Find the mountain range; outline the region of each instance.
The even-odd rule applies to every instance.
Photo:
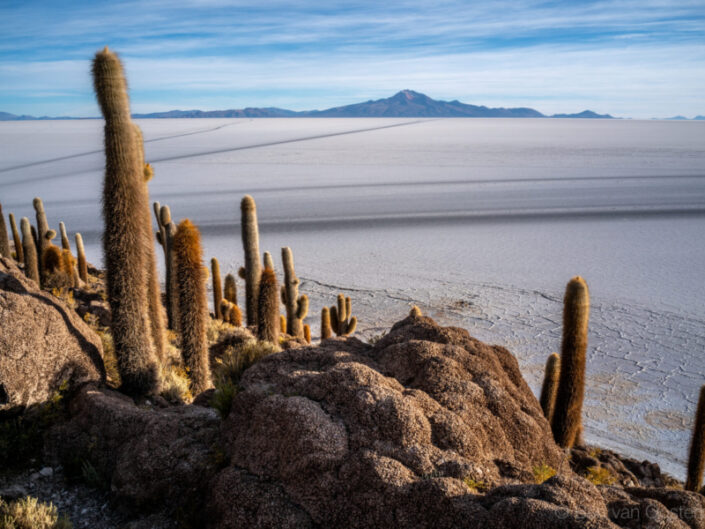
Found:
[[[403,90],[391,97],[321,110],[295,111],[272,107],[208,111],[196,110],[179,110],[142,114],[134,114],[133,118],[230,118],[335,117],[383,117],[434,118],[473,117],[484,118],[497,117],[520,118],[568,118],[611,119],[610,114],[598,114],[589,110],[574,114],[563,114],[545,115],[535,109],[523,107],[515,108],[493,108],[462,103],[458,100],[448,101],[435,100],[423,94],[410,90]],[[20,116],[0,111],[0,121],[51,119],[78,119],[66,117],[57,118],[43,117],[38,118],[25,115]]]

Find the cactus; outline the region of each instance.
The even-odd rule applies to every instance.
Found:
[[[158,372],[149,329],[149,306],[146,270],[144,211],[149,207],[142,176],[143,168],[140,164],[140,154],[136,148],[135,131],[131,121],[128,96],[122,66],[117,56],[106,47],[95,55],[92,71],[98,102],[105,120],[104,137],[106,164],[103,192],[103,216],[105,227],[103,235],[107,290],[112,315],[111,326],[118,367],[122,381],[122,390],[131,395],[141,396],[158,392]]]
[[[257,335],[260,340],[267,341],[275,344],[279,343],[280,324],[279,323],[279,287],[274,270],[270,268],[265,268],[262,272],[259,284],[259,302],[257,320]]]
[[[357,324],[357,318],[351,315],[351,297],[346,298],[343,294],[339,294],[337,298],[337,306],[332,306],[329,310],[332,327],[338,336],[348,336],[355,332]]]
[[[330,338],[332,334],[330,310],[326,307],[323,307],[321,313],[321,340]]]
[[[68,286],[74,288],[78,286],[78,276],[76,268],[76,261],[69,249],[61,249],[61,270],[65,277]]]
[[[13,234],[13,240],[14,242],[16,259],[18,263],[24,263],[24,255],[23,246],[21,240],[20,235],[18,231],[17,226],[14,215],[10,212],[9,216],[12,234]]]
[[[176,273],[177,277],[182,356],[191,381],[191,392],[196,395],[210,388],[211,383],[206,333],[208,310],[206,294],[206,285],[205,270],[202,264],[202,252],[199,231],[188,218],[179,223],[173,244],[176,261]]]
[[[250,326],[257,326],[258,303],[259,291],[259,283],[262,273],[259,250],[259,239],[256,207],[254,199],[247,194],[241,201],[241,220],[242,240],[244,249],[245,259],[246,303],[246,310],[247,324]]]
[[[242,322],[242,314],[240,308],[236,304],[232,303],[226,299],[221,299],[220,304],[220,309],[222,316],[223,320],[235,326],[241,326]]]
[[[64,222],[60,222],[59,225],[60,228],[61,244],[63,250],[70,250],[71,249]]]
[[[42,258],[42,264],[41,268],[45,277],[47,277],[61,270],[62,264],[62,259],[61,250],[56,246],[50,243],[45,249]]]
[[[154,202],[153,207],[159,228],[156,238],[163,248],[165,260],[165,285],[167,317],[167,325],[169,329],[178,330],[178,302],[176,294],[175,273],[173,273],[175,266],[175,261],[173,249],[173,238],[176,232],[176,227],[172,220],[169,206],[160,206],[159,202]]]
[[[703,472],[705,468],[705,385],[702,385],[700,392],[693,429],[687,471],[687,478],[685,486],[686,491],[700,492],[702,486]]]
[[[39,285],[39,275],[38,260],[35,240],[31,232],[31,226],[28,218],[24,216],[21,220],[21,227],[23,238],[22,244],[24,253],[24,267],[25,275],[34,281]]]
[[[280,332],[283,334],[287,334],[287,321],[285,316],[280,314],[279,318],[280,320],[279,325],[280,323]]]
[[[540,398],[541,407],[548,422],[551,423],[554,412],[556,396],[560,373],[560,356],[556,353],[552,353],[549,357],[546,364],[544,378]]]
[[[75,233],[75,240],[77,249],[78,263],[78,273],[80,278],[84,283],[88,283],[87,261],[81,233]]]
[[[0,255],[5,256],[3,257],[12,258],[11,254],[8,233],[2,209],[2,205],[0,203]]]
[[[270,253],[268,252],[264,252],[263,262],[264,264],[264,268],[269,268],[274,269],[274,264],[273,259]]]
[[[309,325],[308,324],[304,324],[303,328],[305,341],[309,344],[311,343],[311,330]]]
[[[422,313],[419,307],[415,305],[411,308],[409,315],[409,316],[414,318],[418,318],[422,317]]]
[[[300,338],[304,338],[303,321],[308,312],[308,298],[306,295],[298,296],[298,286],[300,282],[295,273],[293,255],[290,247],[285,247],[281,249],[284,272],[284,284],[282,290],[282,300],[286,307],[287,319],[287,331],[289,335]]]
[[[45,248],[49,245],[45,236],[49,228],[43,203],[40,197],[35,197],[33,200],[33,204],[36,214],[38,255],[43,257]],[[40,264],[40,277],[42,273],[41,264]]]
[[[235,277],[231,274],[226,274],[224,282],[224,286],[223,297],[230,302],[237,305],[237,290],[236,281]]]
[[[222,314],[220,308],[220,303],[223,298],[222,292],[220,268],[218,260],[214,256],[211,260],[212,283],[213,287],[214,315],[216,319],[221,319],[225,320],[227,315]]]
[[[571,279],[567,285],[564,301],[563,324],[563,331],[560,362],[560,374],[552,422],[552,427],[554,438],[557,444],[564,448],[571,448],[575,443],[581,427],[581,417],[584,392],[587,339],[589,312],[589,293],[587,285],[580,276]]]

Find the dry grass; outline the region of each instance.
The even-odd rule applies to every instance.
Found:
[[[614,484],[616,480],[616,477],[608,468],[592,466],[587,469],[586,479],[594,485],[610,485]]]
[[[230,382],[236,385],[239,383],[241,377],[245,370],[266,356],[280,351],[279,347],[269,342],[253,340],[249,340],[239,345],[228,347],[225,352],[221,357],[216,359],[213,371],[213,377],[217,385],[220,383]]]
[[[185,370],[181,366],[172,364],[161,367],[161,396],[173,404],[183,404],[190,403],[193,399],[190,389],[190,380]]]
[[[35,498],[29,496],[8,504],[0,499],[0,529],[71,529],[73,524],[64,517],[59,517],[56,507],[52,504],[41,503]]]
[[[545,463],[541,464],[533,467],[532,470],[536,484],[540,484],[544,482],[552,477],[556,475],[556,470],[550,466]]]

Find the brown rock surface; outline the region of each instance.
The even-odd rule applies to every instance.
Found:
[[[87,382],[104,380],[105,372],[102,359],[102,347],[100,339],[76,313],[62,301],[50,294],[39,290],[10,259],[0,257],[0,412],[20,409],[49,400],[59,387],[68,383],[69,388]]]

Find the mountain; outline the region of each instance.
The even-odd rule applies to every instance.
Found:
[[[576,114],[556,114],[548,117],[534,109],[525,107],[513,108],[493,108],[462,103],[457,100],[449,101],[435,100],[423,94],[410,90],[403,90],[391,97],[322,110],[296,111],[272,107],[264,108],[249,108],[211,111],[191,110],[173,110],[164,112],[133,114],[133,118],[233,118],[330,117],[394,117],[417,118],[445,118],[462,117],[493,118],[497,117],[516,118],[567,118],[612,119],[609,114],[601,115],[589,110]],[[29,116],[15,116],[11,114],[0,112],[0,120],[47,119],[73,119],[71,118],[36,118]]]
[[[557,118],[569,118],[592,119],[614,119],[614,117],[608,114],[598,114],[589,110],[585,110],[581,112],[574,114],[555,114],[550,117]]]

